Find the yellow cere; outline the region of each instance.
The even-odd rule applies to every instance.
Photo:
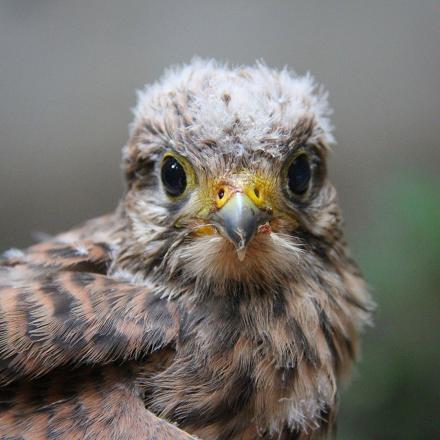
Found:
[[[234,191],[232,189],[229,185],[223,184],[219,184],[216,193],[216,207],[219,209],[223,207],[230,198]]]
[[[188,160],[173,152],[169,152],[164,155],[164,159],[169,156],[174,157],[184,168],[187,175],[187,189],[184,194],[187,194],[196,188],[195,196],[187,207],[186,214],[184,214],[202,222],[194,227],[194,235],[201,236],[207,236],[217,234],[216,228],[208,224],[203,224],[209,217],[212,212],[221,209],[230,199],[235,193],[240,192],[245,193],[252,201],[256,207],[273,211],[278,211],[279,199],[279,182],[277,177],[253,172],[245,169],[231,175],[224,175],[217,178],[208,176],[201,176],[197,179],[194,170]]]
[[[246,195],[250,198],[257,207],[262,208],[272,208],[276,201],[277,195],[275,189],[277,185],[275,179],[267,176],[257,175],[247,172],[243,172],[242,189]]]
[[[213,226],[209,225],[201,225],[200,227],[196,228],[194,234],[197,235],[201,236],[208,235],[213,235],[217,233],[216,229]]]
[[[214,193],[215,203],[214,205],[216,209],[220,209],[224,206],[234,193],[239,192],[244,192],[253,202],[258,208],[272,208],[277,196],[274,190],[276,186],[275,179],[256,175],[244,169],[242,172],[220,180],[216,182],[212,181],[206,182],[207,188],[207,192]]]

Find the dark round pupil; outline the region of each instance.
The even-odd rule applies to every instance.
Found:
[[[162,165],[161,174],[161,178],[164,186],[167,193],[173,196],[177,196],[182,194],[185,191],[187,182],[185,172],[182,166],[177,160],[172,157],[166,157]]]
[[[309,183],[311,176],[311,170],[309,162],[307,157],[304,153],[295,159],[290,166],[288,170],[288,184],[289,188],[293,193],[298,194],[302,194],[306,192],[308,188]]]

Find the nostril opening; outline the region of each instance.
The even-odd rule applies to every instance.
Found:
[[[254,193],[257,198],[259,198],[260,194],[260,193],[258,188],[254,188]]]
[[[219,190],[218,194],[218,198],[221,199],[224,197],[224,190],[223,188]]]

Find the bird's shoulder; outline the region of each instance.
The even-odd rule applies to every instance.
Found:
[[[111,275],[109,270],[113,262],[114,246],[105,236],[112,228],[113,218],[101,218],[87,222],[84,226],[55,237],[45,242],[34,245],[23,251],[14,250],[6,252],[0,262],[0,385],[12,382],[23,377],[32,378],[43,375],[59,367],[80,367],[85,364],[101,365],[116,361],[123,362],[144,357],[174,343],[178,330],[178,311],[173,303],[159,297],[150,286],[125,280]]]

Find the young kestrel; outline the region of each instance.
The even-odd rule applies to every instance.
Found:
[[[187,439],[194,435],[203,440],[294,439],[318,439],[334,432],[339,386],[347,376],[357,352],[359,330],[370,320],[371,304],[363,279],[348,252],[341,229],[341,218],[335,191],[326,174],[327,145],[333,142],[326,95],[317,90],[311,77],[273,70],[260,63],[253,67],[229,68],[211,61],[194,60],[191,64],[168,72],[160,80],[140,92],[128,144],[123,149],[123,166],[128,188],[116,211],[24,251],[7,251],[0,267],[0,439]]]

